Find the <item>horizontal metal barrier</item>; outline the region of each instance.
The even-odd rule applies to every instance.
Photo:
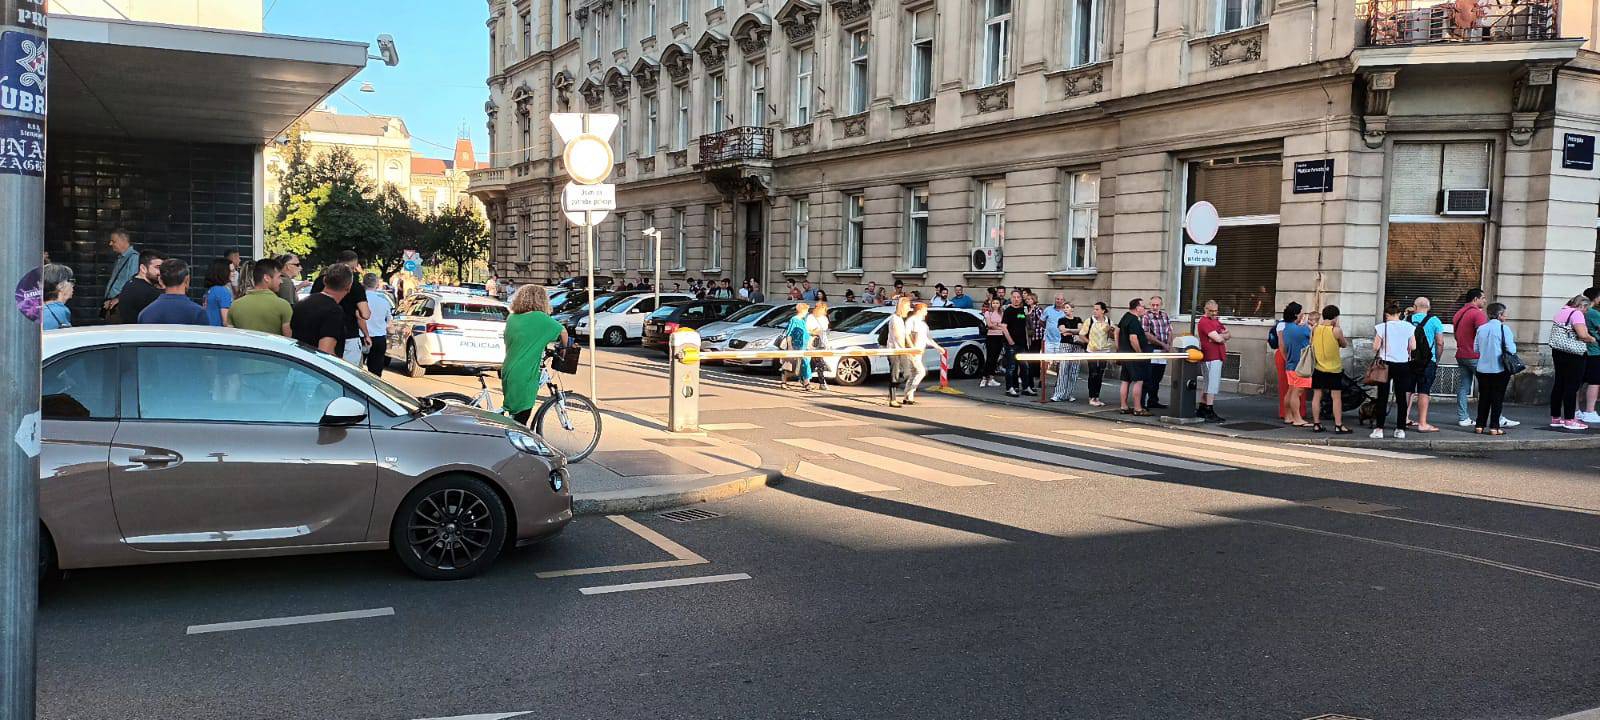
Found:
[[[1107,361],[1132,361],[1161,359],[1166,360],[1186,360],[1190,362],[1198,362],[1204,357],[1199,349],[1192,349],[1185,353],[1143,353],[1121,352],[1100,353],[1096,352],[1061,353],[1017,353],[1016,359],[1023,362],[1055,362],[1066,361],[1073,362],[1092,361],[1096,362]]]
[[[922,354],[922,350],[915,348],[887,349],[872,349],[859,348],[842,350],[822,349],[798,350],[744,350],[702,351],[698,353],[698,359],[703,361],[720,360],[752,360],[775,359],[864,357],[910,356]]]

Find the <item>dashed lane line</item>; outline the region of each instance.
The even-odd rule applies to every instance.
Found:
[[[395,614],[393,607],[380,608],[317,614],[260,619],[252,620],[187,626],[186,635],[193,635],[273,627],[279,627],[391,616]]]
[[[949,474],[945,471],[926,467],[884,456],[807,438],[779,439],[778,442],[813,452],[832,455],[841,459],[912,478],[950,487],[966,487],[988,485],[992,483],[972,478]]]
[[[603,586],[579,588],[579,592],[585,595],[596,595],[650,589],[687,586],[703,584],[720,583],[752,579],[750,575],[743,573],[730,574],[652,581]]]

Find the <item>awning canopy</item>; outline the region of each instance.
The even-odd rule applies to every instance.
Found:
[[[292,122],[322,101],[365,66],[369,47],[363,43],[58,15],[50,17],[49,131],[145,139],[162,139],[258,145],[281,134]]]

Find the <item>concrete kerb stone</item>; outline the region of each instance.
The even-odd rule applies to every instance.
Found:
[[[762,468],[750,472],[704,480],[695,483],[666,486],[657,485],[623,490],[574,494],[573,506],[575,515],[616,514],[627,514],[723,500],[758,490],[777,483],[783,478],[784,472],[777,469]]]

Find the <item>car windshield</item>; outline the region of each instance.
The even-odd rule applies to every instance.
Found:
[[[588,299],[588,292],[581,290],[574,290],[564,294],[561,298],[559,302],[552,300],[552,306],[555,313],[572,311],[584,306]]]
[[[671,316],[679,308],[676,306],[668,305],[660,308],[652,312],[648,317],[651,319],[656,319],[665,318]]]
[[[793,306],[782,307],[780,312],[775,312],[769,317],[756,324],[756,326],[770,328],[780,328],[786,326],[789,321],[794,315]]]
[[[444,304],[442,317],[446,320],[467,321],[505,322],[510,310],[504,306],[494,305],[449,302]]]
[[[831,329],[835,332],[846,333],[869,333],[890,314],[885,312],[859,312]]]
[[[618,305],[637,296],[631,295],[617,295],[603,296],[598,300],[594,309],[597,313],[610,311]],[[583,310],[587,312],[587,305]]]
[[[768,304],[749,305],[739,310],[725,319],[726,322],[742,322],[758,316],[773,308],[775,306]]]
[[[848,319],[860,314],[864,310],[868,309],[868,306],[842,306],[831,308],[828,312],[830,327],[839,324]]]

